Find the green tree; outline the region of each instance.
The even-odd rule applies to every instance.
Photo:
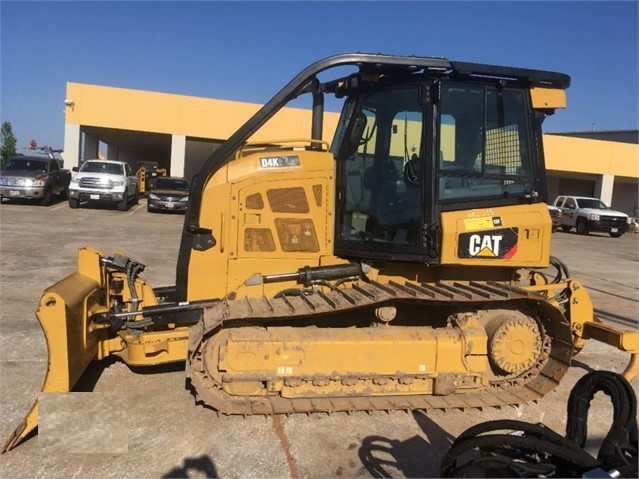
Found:
[[[17,140],[12,131],[12,126],[10,122],[6,121],[2,123],[0,131],[1,143],[0,154],[1,158],[0,159],[2,167],[10,157],[16,154],[16,148]]]

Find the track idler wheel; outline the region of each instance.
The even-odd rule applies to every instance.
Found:
[[[535,319],[516,311],[501,311],[499,315],[495,316],[488,321],[486,328],[488,336],[488,353],[490,362],[506,374],[519,374],[534,366],[542,354],[542,335],[539,325]]]

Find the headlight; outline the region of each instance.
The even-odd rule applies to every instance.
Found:
[[[149,198],[154,200],[158,200],[160,199],[157,195],[153,194],[149,194]]]
[[[180,199],[180,202],[188,202],[189,198],[188,196],[185,197]]]
[[[8,182],[6,178],[4,178],[0,177],[0,186],[7,186],[8,184]]]
[[[34,182],[32,179],[25,179],[24,181],[24,185],[25,187],[29,187],[33,186]]]
[[[589,220],[594,221],[599,221],[600,219],[600,215],[596,213],[590,213],[589,216]]]
[[[70,181],[70,185],[79,185],[79,179],[75,178]]]
[[[46,180],[44,179],[35,179],[37,180],[33,180],[33,186],[45,186],[46,184]]]
[[[124,185],[124,181],[112,181],[112,185],[115,187],[119,187]]]

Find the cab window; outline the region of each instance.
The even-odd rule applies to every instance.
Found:
[[[501,90],[491,86],[445,83],[442,90],[439,127],[440,149],[437,170],[437,194],[439,202],[461,201],[526,194],[531,190],[529,157],[526,125],[527,125],[524,91]]]
[[[423,190],[421,182],[422,160],[421,153],[423,149],[421,145],[423,114],[417,87],[403,88],[376,92],[365,98],[359,109],[363,117],[360,121],[365,122],[358,145],[354,152],[341,163],[343,205],[339,224],[341,240],[360,242],[389,243],[405,246],[417,245],[417,232],[422,223],[422,200]],[[408,169],[411,173],[408,177],[404,174]]]

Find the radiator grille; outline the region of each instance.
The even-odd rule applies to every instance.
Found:
[[[321,207],[322,205],[322,194],[323,190],[322,185],[317,184],[312,187],[316,206]]]
[[[249,209],[261,210],[264,208],[264,204],[262,196],[259,192],[246,197],[246,208]]]
[[[600,221],[599,221],[602,226],[610,228],[611,227],[618,227],[623,225],[627,222],[626,218],[622,217],[611,216],[605,215],[600,215]]]
[[[111,180],[97,177],[85,177],[80,179],[79,186],[85,188],[100,189],[104,189],[108,190],[113,189],[113,184]]]
[[[280,245],[283,251],[292,252],[315,252],[319,251],[319,247],[312,220],[304,219],[276,218],[275,224]]]
[[[246,228],[244,235],[244,250],[248,252],[268,252],[275,251],[275,245],[271,230],[264,228]]]
[[[8,179],[8,185],[11,186],[17,186],[21,187],[25,186],[26,182],[27,181],[23,178],[12,178]]]
[[[300,187],[294,187],[290,188],[284,188],[267,190],[267,197],[271,210],[276,213],[307,213],[310,211],[304,188]]]

